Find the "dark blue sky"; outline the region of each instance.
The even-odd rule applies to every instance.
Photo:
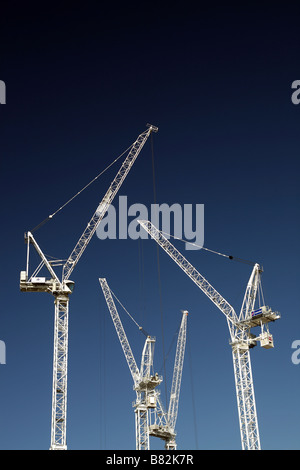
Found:
[[[291,83],[299,78],[299,7],[263,2],[198,6],[195,2],[110,3],[107,7],[94,2],[53,4],[36,9],[36,4],[13,2],[1,7],[0,58],[0,79],[6,82],[7,104],[0,107],[2,228],[1,235],[2,284],[1,336],[7,347],[7,365],[0,365],[3,386],[0,391],[0,449],[48,449],[50,442],[53,330],[53,299],[44,295],[19,293],[19,271],[25,268],[26,252],[22,235],[50,215],[133,142],[149,121],[160,129],[153,137],[157,203],[205,204],[205,246],[263,264],[266,303],[282,313],[282,319],[271,327],[276,347],[269,351],[256,347],[251,354],[262,446],[268,449],[299,449],[299,367],[291,363],[291,343],[299,337],[299,131],[300,107],[291,103]],[[76,285],[70,304],[70,338],[67,442],[70,449],[133,449],[135,444],[132,382],[97,280],[105,276],[115,293],[146,330],[157,337],[155,367],[162,365],[162,339],[167,350],[180,321],[180,308],[190,310],[188,342],[177,425],[179,449],[240,449],[240,442],[232,362],[225,318],[162,251],[160,255],[161,296],[160,300],[155,241],[111,240],[102,241],[94,237],[72,275]],[[47,255],[67,258],[118,169],[116,165],[72,203],[36,232],[36,238]],[[239,310],[251,268],[201,251],[184,253],[232,305]],[[150,206],[154,201],[151,148],[148,141],[118,195],[128,195],[128,204],[139,202]],[[138,363],[144,341],[131,323],[125,325]],[[170,387],[174,348],[168,361],[167,387]],[[151,448],[162,445],[153,440]]]

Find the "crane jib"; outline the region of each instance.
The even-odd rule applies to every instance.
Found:
[[[68,259],[63,268],[63,280],[68,280],[73,270],[88,244],[105,214],[109,206],[112,202],[144,145],[152,131],[157,132],[158,128],[148,124],[148,129],[139,135],[121,166],[104,197],[98,206],[95,212]]]
[[[210,299],[225,315],[228,320],[234,325],[238,320],[235,310],[197,270],[163,235],[150,221],[138,220],[140,224],[149,234],[166,252],[176,263],[190,278]]]

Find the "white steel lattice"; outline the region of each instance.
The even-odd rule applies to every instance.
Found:
[[[249,348],[238,347],[233,346],[232,349],[234,370],[239,421],[240,425],[241,441],[243,450],[261,450],[260,442],[255,400],[251,364]]]
[[[168,415],[168,422],[171,429],[175,432],[175,428],[178,412],[179,398],[183,366],[185,349],[186,339],[187,313],[188,312],[184,310],[182,318],[181,325],[178,336],[176,351],[172,382]]]
[[[118,191],[125,179],[140,152],[152,131],[157,132],[157,128],[151,125],[146,131],[139,135],[137,139],[133,144],[129,153],[107,191],[87,226],[65,264],[63,268],[63,280],[68,280],[74,268],[100,223]]]
[[[64,450],[67,448],[66,439],[66,423],[67,401],[67,374],[68,352],[68,313],[69,299],[67,295],[58,295],[55,299],[55,314],[54,337],[53,377],[52,404],[51,444],[50,450]]]
[[[145,391],[137,394],[138,395],[137,399],[137,403],[139,403],[136,408],[135,413],[136,438],[136,450],[150,450],[148,427],[149,428],[148,414],[148,410],[146,404]]]

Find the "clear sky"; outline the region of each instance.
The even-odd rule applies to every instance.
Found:
[[[299,339],[299,131],[300,107],[291,102],[291,83],[299,78],[299,7],[267,2],[200,5],[195,2],[163,2],[102,4],[90,1],[42,5],[17,2],[1,7],[1,56],[0,79],[6,83],[6,105],[1,105],[1,294],[0,339],[6,343],[6,365],[0,365],[0,449],[49,449],[50,441],[54,304],[51,295],[19,292],[19,271],[25,269],[26,255],[23,234],[44,220],[126,149],[146,127],[149,121],[160,129],[153,137],[155,192],[153,178],[151,142],[147,142],[118,194],[128,196],[128,205],[142,203],[149,207],[152,203],[205,204],[204,243],[208,248],[257,262],[264,266],[263,282],[266,304],[281,312],[282,318],[270,327],[275,343],[275,349],[254,348],[251,353],[261,445],[265,449],[299,449],[299,366],[292,363],[292,342]],[[229,333],[224,316],[163,251],[159,252],[160,283],[158,275],[157,246],[153,240],[99,240],[95,235],[74,271],[75,290],[70,299],[67,444],[69,449],[135,449],[135,440],[132,380],[97,279],[106,276],[109,285],[137,321],[156,338],[155,368],[163,375],[163,346],[167,354],[181,319],[180,309],[189,309],[188,334],[177,425],[178,449],[241,449]],[[60,258],[67,258],[119,168],[115,166],[34,234],[45,253]],[[183,244],[174,243],[191,262],[239,312],[251,267],[201,250],[185,251]],[[144,339],[134,324],[125,318],[124,323],[136,359],[139,364]],[[166,361],[166,376],[161,386],[162,401],[166,403],[165,390],[170,391],[175,344]],[[163,448],[162,443],[151,438],[151,449]]]

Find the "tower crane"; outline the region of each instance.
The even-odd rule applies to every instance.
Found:
[[[251,363],[249,350],[256,345],[259,340],[262,347],[268,349],[274,347],[273,338],[268,329],[268,323],[280,319],[280,313],[273,311],[270,307],[263,305],[255,310],[255,303],[257,294],[261,288],[261,278],[262,268],[257,262],[253,268],[246,290],[240,313],[238,316],[234,309],[216,290],[167,239],[151,222],[139,220],[140,224],[147,232],[165,251],[190,278],[208,297],[221,311],[225,315],[230,333],[230,342],[232,349],[234,371],[241,440],[242,450],[257,450],[261,449],[254,391]],[[251,327],[261,326],[261,333],[257,335],[251,333]]]
[[[39,246],[31,232],[25,233],[25,241],[27,245],[27,255],[26,270],[20,272],[20,291],[25,292],[47,292],[54,296],[55,311],[54,330],[53,376],[52,397],[51,440],[50,450],[67,450],[66,437],[67,395],[68,336],[69,300],[69,295],[73,292],[74,284],[69,278],[75,267],[122,184],[143,147],[149,136],[153,132],[157,132],[158,128],[148,123],[147,130],[140,134],[131,147],[129,152],[99,205],[63,267],[62,278],[58,277],[53,269],[56,263],[48,259]],[[32,275],[29,275],[29,255],[32,244],[42,260]],[[45,265],[51,278],[38,276],[39,272]]]
[[[182,311],[182,318],[178,336],[170,399],[168,412],[166,412],[160,399],[160,393],[156,388],[162,381],[162,377],[153,373],[153,365],[155,338],[149,335],[139,325],[139,329],[146,335],[145,343],[143,349],[140,370],[138,368],[119,315],[109,287],[105,278],[99,278],[99,282],[101,287],[112,319],[133,379],[134,386],[133,387],[136,392],[136,400],[133,405],[135,410],[136,450],[150,450],[149,435],[160,438],[165,441],[165,448],[171,450],[176,450],[176,437],[175,426],[177,418],[180,389],[182,374],[186,339],[187,311]]]

